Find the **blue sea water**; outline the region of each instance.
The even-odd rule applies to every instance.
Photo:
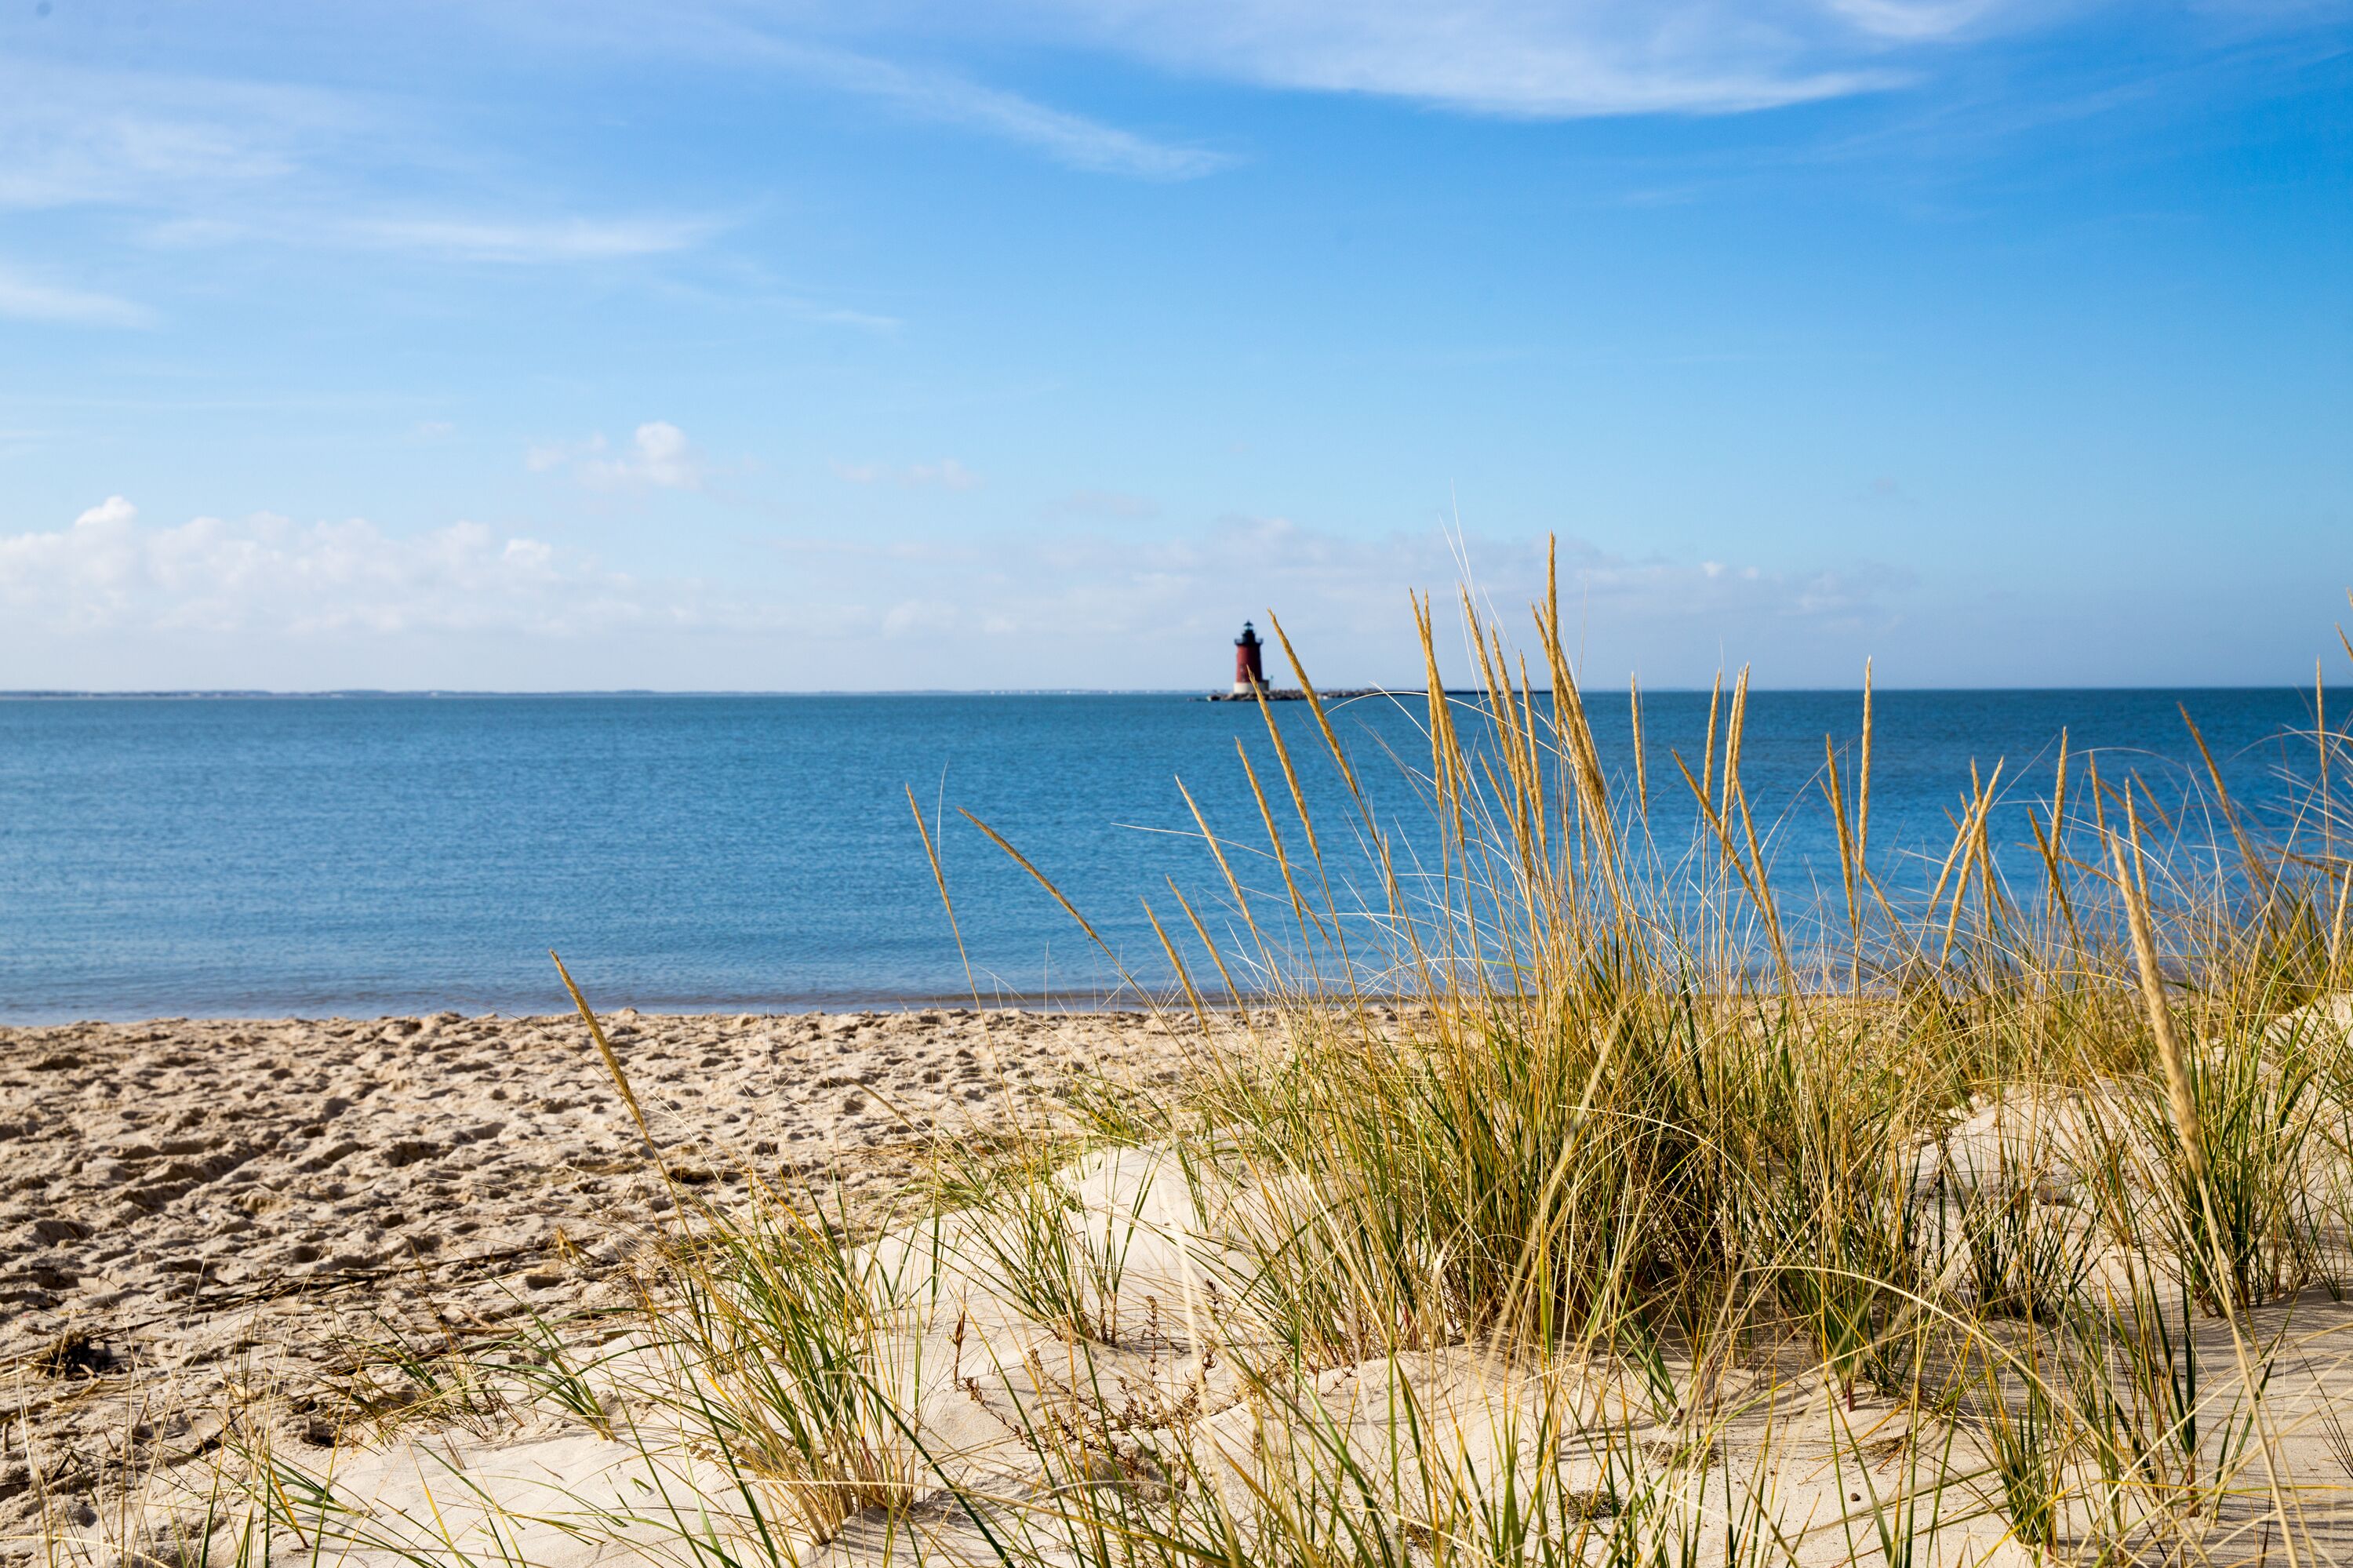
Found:
[[[899,1003],[969,996],[1084,1001],[1116,985],[1116,970],[1045,891],[956,812],[967,809],[1031,856],[1140,978],[1167,978],[1140,899],[1197,948],[1168,889],[1172,880],[1221,935],[1234,916],[1177,785],[1188,787],[1245,879],[1282,898],[1236,742],[1258,768],[1294,853],[1303,848],[1258,709],[1164,694],[1068,695],[331,697],[0,701],[0,1020],[557,1011],[565,1001],[546,953],[555,948],[599,1005],[722,1011]],[[2024,800],[2047,794],[2062,730],[2112,777],[2138,768],[2163,800],[2178,800],[2197,759],[2177,705],[2189,706],[2237,791],[2256,805],[2287,800],[2290,774],[2310,771],[2310,694],[2284,690],[1881,693],[1877,701],[1871,853],[1892,884],[1931,880],[1976,764],[2021,784],[1993,832],[2006,857],[2027,855]],[[1782,890],[1800,900],[1837,885],[1837,860],[1819,779],[1826,733],[1852,755],[1860,702],[1853,693],[1757,693],[1749,704],[1742,771]],[[1408,864],[1430,820],[1409,774],[1426,760],[1421,702],[1349,702],[1334,718]],[[1689,835],[1694,813],[1671,752],[1700,768],[1709,700],[1705,694],[1646,694],[1644,757],[1655,832]],[[1343,888],[1361,874],[1348,805],[1304,704],[1277,714]],[[1604,758],[1631,790],[1630,723],[1623,694],[1593,709]],[[909,807],[909,791],[934,827],[958,924],[951,929]]]

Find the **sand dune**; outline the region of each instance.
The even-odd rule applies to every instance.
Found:
[[[1313,1361],[1286,1347],[1279,1260],[1324,1199],[1289,1172],[1214,1157],[1216,1144],[1027,1145],[1042,1165],[839,1242],[792,1224],[759,1233],[750,1285],[678,1265],[652,1298],[661,1309],[565,1323],[573,1393],[533,1380],[511,1335],[535,1319],[633,1303],[658,1221],[711,1202],[673,1261],[715,1254],[753,1181],[837,1174],[843,1206],[879,1220],[941,1142],[1053,1122],[1088,1073],[1144,1091],[1181,1075],[1198,1042],[1140,1015],[946,1012],[790,1018],[615,1018],[611,1031],[675,1189],[652,1175],[638,1129],[577,1022],[563,1018],[79,1026],[0,1033],[9,1177],[7,1550],[135,1568],[222,1561],[232,1532],[189,1554],[215,1453],[297,1489],[260,1506],[294,1533],[260,1540],[261,1558],[375,1564],[504,1558],[572,1568],[615,1561],[683,1561],[689,1542],[860,1568],[902,1560],[1063,1562],[1072,1519],[1141,1519],[1175,1499],[1200,1518],[1266,1515],[1258,1499],[1315,1497],[1409,1521],[1450,1520],[1507,1477],[1528,1495],[1551,1485],[1561,1527],[1678,1535],[1710,1560],[1768,1529],[1773,1560],[1823,1565],[1879,1555],[1873,1531],[1894,1529],[1923,1564],[2042,1562],[2014,1532],[2018,1483],[1986,1414],[1831,1376],[1795,1322],[1754,1335],[1710,1372],[1662,1339],[1652,1365],[1596,1344],[1531,1358],[1476,1334]],[[2329,1561],[2348,1550],[2348,1303],[2320,1282],[2239,1315],[2174,1321],[2203,1424],[2176,1475],[2168,1436],[2108,1480],[2084,1440],[2042,1449],[2060,1535],[2094,1541],[2110,1507],[2228,1560],[2265,1558],[2274,1488]],[[2080,1238],[2092,1287],[2132,1287],[2078,1192],[2120,1083],[1989,1098],[1912,1137],[1911,1191],[1942,1215],[2008,1169],[2047,1234]],[[761,1320],[739,1341],[681,1302],[776,1279],[799,1309],[825,1298],[825,1275],[780,1259],[843,1259],[849,1381],[790,1372],[811,1338]],[[785,1407],[871,1387],[876,1404],[836,1420],[857,1451],[817,1475],[724,1447],[758,1433],[714,1409],[774,1411],[772,1374],[794,1383]],[[397,1340],[422,1364],[475,1366],[523,1392],[507,1399],[370,1407]],[[2263,1348],[2263,1441],[2249,1449],[2236,1335]],[[2012,1355],[2036,1333],[2032,1313],[1992,1313],[1970,1353]],[[1355,1500],[1326,1495],[1337,1465],[1370,1489]],[[1987,1388],[2011,1409],[2024,1389],[2010,1368]],[[2304,1020],[2341,1032],[2342,1003]],[[1111,1514],[1062,1506],[1102,1491]]]

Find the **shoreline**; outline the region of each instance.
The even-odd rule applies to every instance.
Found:
[[[1050,1017],[1151,1013],[1149,1004],[1128,990],[1042,995],[1008,995],[976,1003],[970,994],[856,995],[691,1001],[591,1002],[600,1019],[627,1012],[643,1018],[790,1022],[803,1020],[926,1013]],[[0,1046],[8,1034],[80,1028],[121,1029],[233,1026],[364,1027],[434,1020],[487,1025],[543,1025],[578,1017],[559,992],[543,1009],[509,1010],[473,1003],[376,1011],[366,1009],[317,1012],[257,1006],[232,1011],[150,1014],[131,1008],[100,1012],[38,1012],[0,1014]],[[1202,991],[1206,1003],[1229,1011],[1244,1002],[1256,1006],[1268,1000]],[[1165,1013],[1171,1009],[1166,999],[1156,999]]]

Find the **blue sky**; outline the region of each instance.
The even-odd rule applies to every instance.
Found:
[[[2332,4],[2126,5],[2030,0],[1658,0],[1527,5],[1495,0],[743,3],[202,5],[185,0],[0,0],[0,687],[1198,687],[1224,675],[1237,623],[1272,606],[1332,684],[1417,678],[1406,592],[1471,579],[1516,619],[1555,534],[1590,678],[1675,686],[1752,661],[1760,684],[1919,684],[2308,682],[2353,584],[2353,9]]]

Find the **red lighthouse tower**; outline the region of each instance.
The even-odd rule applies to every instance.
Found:
[[[1240,634],[1235,641],[1236,652],[1233,695],[1248,696],[1265,685],[1261,660],[1261,641],[1247,620]]]

